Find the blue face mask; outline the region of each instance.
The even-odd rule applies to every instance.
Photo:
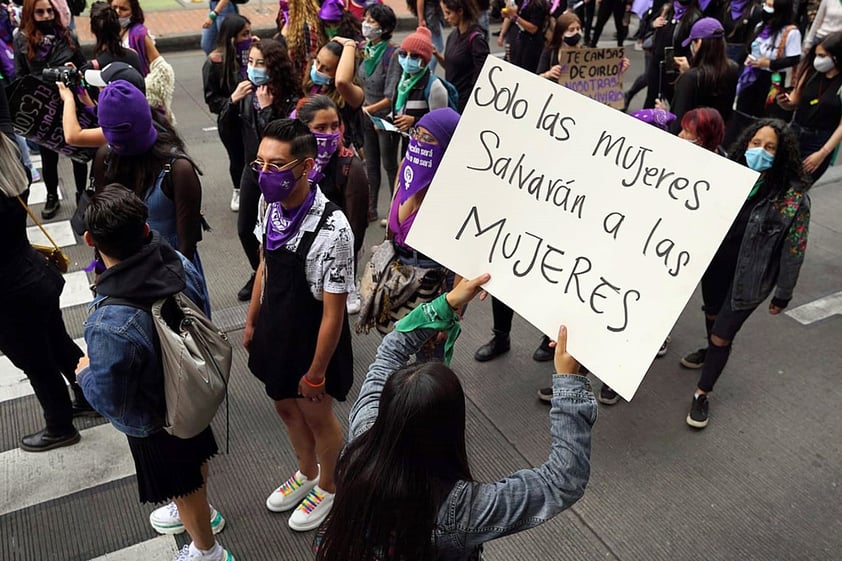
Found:
[[[754,147],[746,150],[745,154],[746,162],[749,168],[755,171],[760,172],[764,171],[772,167],[775,157],[774,155],[768,152],[761,147]]]
[[[265,85],[270,79],[268,75],[264,69],[260,68],[256,68],[252,66],[248,66],[247,71],[247,76],[250,81],[256,86]]]
[[[311,67],[310,76],[311,80],[315,85],[319,86],[323,86],[328,85],[331,81],[331,77],[317,70],[317,69],[314,63]]]
[[[399,63],[404,72],[411,75],[419,72],[422,68],[422,64],[420,58],[413,58],[406,56],[399,56]]]

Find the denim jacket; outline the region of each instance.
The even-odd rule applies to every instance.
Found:
[[[135,437],[147,437],[163,429],[166,410],[163,375],[158,338],[151,313],[143,309],[125,305],[101,305],[107,296],[99,294],[89,307],[89,316],[85,323],[85,336],[90,364],[78,376],[78,382],[91,406],[123,433]],[[200,307],[203,301],[197,288],[199,282],[198,273],[187,259],[167,246],[168,250],[180,258],[186,280],[178,288],[173,287],[171,295],[181,290]],[[118,294],[113,296],[123,297],[133,301],[142,297]],[[125,271],[137,275],[142,271]]]
[[[775,299],[785,306],[792,297],[803,261],[807,243],[810,215],[810,200],[809,195],[792,186],[782,196],[775,198],[764,198],[757,203],[751,213],[741,244],[732,287],[732,306],[734,310],[748,309],[756,306],[766,299],[776,285]]]
[[[481,559],[482,543],[537,526],[574,504],[583,494],[589,478],[590,462],[591,430],[597,415],[597,406],[588,381],[583,376],[556,374],[553,378],[553,399],[549,416],[552,444],[548,460],[540,467],[520,470],[494,483],[460,481],[456,483],[439,510],[434,539],[440,561]],[[393,331],[383,339],[350,414],[349,441],[368,430],[377,418],[381,391],[389,377],[407,364],[409,357],[417,352],[437,331],[430,329],[419,329],[406,333]]]

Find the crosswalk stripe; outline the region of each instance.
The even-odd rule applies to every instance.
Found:
[[[61,247],[75,246],[77,242],[69,220],[43,224],[44,228],[57,245]],[[38,225],[27,227],[27,235],[30,243],[48,246],[52,245],[51,243],[43,233]]]
[[[38,182],[35,182],[30,185],[30,195],[28,201],[29,205],[45,204],[47,195],[46,187],[43,181]],[[62,190],[58,189],[58,196],[59,200],[63,200]]]
[[[133,475],[135,468],[125,436],[108,424],[81,431],[82,437],[81,442],[75,445],[38,453],[25,452],[18,448],[0,453],[0,516]]]
[[[0,356],[0,403],[33,394],[32,388],[23,372],[15,367],[8,358],[4,356]],[[86,353],[86,345],[83,338],[73,340]]]
[[[167,535],[164,535],[142,542],[118,551],[112,552],[96,558],[90,561],[111,561],[166,560],[177,553],[178,547],[174,537]]]
[[[78,271],[64,275],[65,283],[60,299],[60,308],[63,309],[82,304],[87,304],[91,302],[93,298],[90,288],[90,283],[86,271]]]

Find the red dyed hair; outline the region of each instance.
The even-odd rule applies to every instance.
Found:
[[[43,35],[37,28],[35,24],[35,4],[40,0],[25,0],[21,15],[21,29],[25,35],[27,46],[27,51],[26,55],[28,60],[34,60],[37,54],[39,45],[43,39]],[[51,0],[47,0],[52,8],[54,13],[54,23],[56,30],[56,35],[63,38],[73,51],[76,47],[70,33],[63,25],[60,18],[58,10]]]
[[[693,132],[698,140],[700,145],[711,151],[716,151],[723,140],[725,127],[724,122],[719,112],[715,109],[707,107],[701,107],[689,111],[682,117],[681,124],[682,129]]]

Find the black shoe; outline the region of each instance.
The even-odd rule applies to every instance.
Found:
[[[550,342],[550,337],[544,336],[538,348],[534,352],[532,357],[534,361],[541,362],[547,362],[553,360],[554,356],[554,350],[549,346]]]
[[[619,395],[610,387],[606,384],[602,384],[599,394],[597,397],[598,402],[607,405],[613,405],[617,403],[620,399]]]
[[[31,452],[41,452],[78,443],[81,438],[80,433],[74,429],[72,433],[68,433],[63,435],[54,435],[45,430],[26,436],[21,439],[21,449]]]
[[[240,289],[237,296],[239,301],[249,301],[251,298],[255,280],[255,272],[250,277],[246,284]]]
[[[79,417],[83,416],[88,417],[95,417],[99,416],[99,413],[93,409],[93,408],[87,400],[78,384],[72,384],[71,387],[74,397],[72,404],[73,417]]]
[[[553,396],[553,391],[552,387],[546,387],[538,390],[537,394],[539,399],[544,402],[550,403]]]
[[[691,369],[699,369],[703,367],[705,359],[707,348],[702,348],[689,354],[681,359],[680,363],[683,367]]]
[[[694,396],[689,413],[686,418],[686,423],[690,426],[695,428],[702,429],[706,427],[708,423],[708,418],[709,404],[706,394],[701,394],[703,395]]]
[[[489,342],[479,348],[475,353],[474,357],[476,361],[482,362],[489,361],[509,351],[510,349],[510,338],[508,333],[494,330],[494,336]]]
[[[58,211],[60,207],[60,203],[57,194],[48,194],[45,205],[41,212],[41,217],[46,220],[50,219],[54,217]]]
[[[499,37],[501,33],[501,30],[493,31],[491,35],[494,37]]]

